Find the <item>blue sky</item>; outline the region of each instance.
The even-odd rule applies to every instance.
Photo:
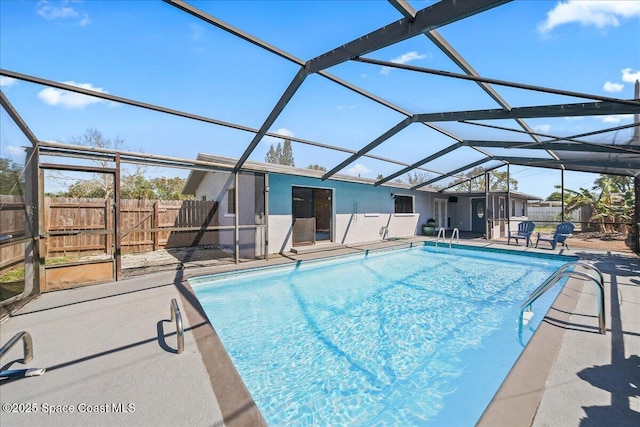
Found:
[[[159,1],[1,1],[0,6],[0,64],[1,68],[255,128],[260,127],[299,67]],[[611,97],[633,98],[633,83],[640,78],[640,1],[547,1],[515,1],[437,30],[475,69],[481,76]],[[2,90],[39,139],[66,142],[93,127],[108,137],[122,138],[129,150],[193,159],[200,152],[239,158],[253,134],[157,113],[2,77]],[[387,1],[253,1],[192,1],[193,6],[306,61],[402,17]],[[271,131],[357,151],[405,117],[319,76],[314,74],[307,79],[275,123]],[[497,104],[473,83],[348,61],[327,71],[413,113],[420,113],[498,108]],[[416,123],[373,150],[373,154],[410,164],[454,143],[452,139]],[[372,58],[455,72],[461,70],[423,35],[366,55]],[[632,116],[573,119],[541,119],[527,121],[534,130],[563,137],[632,122]],[[546,197],[560,181],[559,171],[511,166],[511,170],[522,192]],[[512,107],[575,102],[582,100],[496,86],[497,90]],[[0,112],[0,154],[19,162],[24,158],[20,146],[28,144],[4,111]],[[296,166],[319,164],[331,169],[348,155],[293,143]],[[500,138],[529,141],[520,135],[455,123],[442,123],[439,127],[465,139]],[[402,167],[363,157],[341,172],[369,177],[392,174]],[[471,149],[463,149],[425,166],[444,173],[483,157]],[[591,187],[594,175],[568,172],[564,182],[568,188]],[[619,142],[631,137],[630,129],[591,138],[598,142]],[[262,161],[274,139],[264,138],[249,159]],[[417,11],[434,2],[409,1]],[[500,126],[517,128],[513,122],[495,122]]]

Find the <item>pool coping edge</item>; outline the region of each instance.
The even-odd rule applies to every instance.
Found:
[[[569,279],[565,284],[546,314],[525,348],[518,358],[489,403],[475,427],[490,427],[500,425],[515,427],[520,426],[531,427],[544,392],[549,374],[559,354],[566,327],[570,322],[583,289],[583,282],[576,279]]]

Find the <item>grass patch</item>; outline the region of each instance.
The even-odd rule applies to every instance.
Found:
[[[25,287],[24,285],[24,281],[18,281],[20,282],[6,283],[0,283],[0,301],[8,299],[23,292]]]
[[[24,280],[25,270],[23,266],[16,269],[4,272],[5,273],[0,274],[0,301],[8,299],[23,292],[25,287]]]
[[[80,258],[76,257],[63,256],[61,257],[56,257],[46,258],[45,265],[56,265],[68,263],[73,262],[78,260]]]
[[[24,282],[24,266],[13,270],[0,274],[0,284],[4,284],[14,282],[20,281]]]

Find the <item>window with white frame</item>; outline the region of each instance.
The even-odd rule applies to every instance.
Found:
[[[394,198],[394,213],[414,213],[413,204],[413,196],[395,195]]]

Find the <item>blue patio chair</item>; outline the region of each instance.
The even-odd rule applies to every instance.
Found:
[[[531,221],[523,221],[518,224],[518,228],[516,232],[508,231],[508,245],[510,244],[510,240],[513,239],[515,240],[517,245],[519,243],[519,239],[525,239],[526,245],[528,248],[530,244],[531,235],[535,228],[535,223]]]
[[[538,233],[536,244],[536,249],[538,245],[538,242],[543,241],[550,242],[552,250],[554,250],[559,242],[569,250],[566,240],[570,235],[573,232],[575,225],[569,222],[563,222],[557,226],[555,231],[553,237],[541,237],[541,233]]]

